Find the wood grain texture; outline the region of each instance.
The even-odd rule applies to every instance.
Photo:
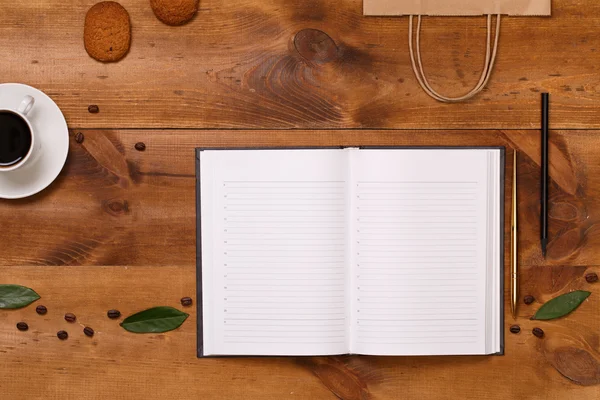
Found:
[[[0,283],[15,283],[33,287],[43,298],[28,308],[0,313],[0,389],[7,398],[45,399],[62,397],[95,398],[156,398],[365,399],[420,398],[453,399],[459,398],[573,400],[597,399],[600,394],[600,284],[585,283],[584,274],[599,271],[600,234],[596,228],[600,217],[600,166],[596,165],[598,134],[592,131],[552,131],[550,153],[552,184],[549,258],[542,261],[538,240],[539,143],[537,131],[397,131],[393,130],[295,131],[221,131],[83,130],[84,143],[76,144],[72,131],[70,156],[62,175],[49,189],[27,200],[0,201],[0,223],[2,246],[0,250]],[[186,309],[193,315],[179,330],[161,335],[136,335],[128,333],[106,317],[106,311],[116,307],[125,315],[156,305],[179,306],[181,296],[195,296],[195,147],[306,146],[394,145],[507,146],[507,160],[519,149],[519,182],[521,293],[535,295],[537,302],[529,306],[520,303],[517,321],[505,317],[506,355],[501,357],[330,357],[246,359],[195,359],[196,322],[195,308]],[[569,318],[546,322],[529,320],[542,302],[575,288],[589,290],[593,293]],[[82,325],[67,324],[61,316],[73,311]],[[69,330],[70,339],[63,343],[54,336],[59,329]],[[45,304],[50,311],[44,317],[35,314],[34,305]],[[17,332],[15,324],[22,320],[31,325],[28,333]],[[89,325],[97,332],[93,339],[83,336],[83,325]],[[543,340],[535,338],[530,331],[539,325],[546,333]],[[516,322],[522,326],[520,335],[509,334],[508,327]],[[511,164],[507,162],[506,189],[510,188]],[[134,149],[138,141],[147,144],[144,153]],[[507,218],[510,209],[508,201],[505,208]]]
[[[158,304],[182,308],[178,300],[185,295],[195,297],[194,267],[164,267],[159,269],[151,267],[59,267],[42,270],[38,267],[4,267],[1,280],[18,281],[41,291],[41,299],[28,308],[0,313],[0,364],[2,398],[25,399],[174,399],[260,398],[264,399],[301,398],[335,398],[309,371],[283,359],[196,359],[196,324],[195,307],[184,308],[192,315],[178,330],[165,334],[133,334],[122,329],[118,324],[126,316]],[[120,320],[107,319],[106,312],[113,308],[119,309],[123,314]],[[26,320],[30,328],[28,332],[17,332],[15,323]],[[77,323],[67,323],[62,317],[67,311],[77,315]],[[36,315],[36,304],[44,304],[49,310],[45,316]],[[55,336],[58,330],[66,330],[69,334],[69,340],[61,341]],[[93,338],[86,337],[83,332],[84,325],[96,330]]]
[[[0,349],[3,398],[47,399],[52,398],[139,398],[158,398],[335,399],[351,400],[412,398],[453,399],[459,398],[577,400],[598,398],[600,386],[589,386],[599,365],[597,320],[600,310],[600,286],[591,287],[594,293],[569,319],[542,324],[546,334],[542,341],[531,334],[531,329],[542,322],[519,317],[522,331],[519,335],[506,334],[506,356],[489,357],[320,357],[197,359],[195,355],[196,333],[195,307],[186,308],[192,315],[178,330],[163,334],[138,335],[126,332],[106,316],[107,309],[118,308],[125,315],[159,304],[181,308],[178,302],[181,296],[194,296],[194,266],[155,267],[53,267],[41,272],[40,267],[2,267],[2,279],[36,288],[42,297],[36,304],[44,304],[49,310],[45,316],[36,315],[34,307],[0,313]],[[62,317],[66,311],[77,314],[78,323],[68,324]],[[14,324],[25,320],[31,328],[28,332],[18,332]],[[56,339],[56,332],[63,329],[69,331],[69,339],[63,342]],[[91,326],[96,332],[93,338],[85,337],[82,331],[84,326]],[[564,378],[561,374],[571,374],[577,385]],[[535,307],[526,310],[522,306],[522,314],[529,316]],[[545,296],[561,290],[545,288]],[[568,275],[577,268],[563,267]],[[558,363],[561,373],[557,372],[552,363]],[[506,320],[506,328],[514,322]]]
[[[202,0],[197,18],[183,27],[168,27],[156,19],[147,0],[120,0],[132,17],[132,49],[123,61],[108,66],[88,58],[83,45],[83,20],[95,0],[34,0],[0,2],[0,75],[2,82],[23,82],[44,90],[60,105],[71,128],[81,128],[86,139],[79,145],[72,137],[69,158],[61,176],[49,189],[29,199],[0,202],[0,283],[17,283],[35,288],[43,299],[24,309],[0,312],[0,399],[139,399],[156,398],[205,399],[466,399],[583,400],[600,398],[600,283],[587,284],[585,273],[600,272],[600,199],[599,131],[558,129],[600,128],[598,92],[600,3],[595,0],[554,0],[552,18],[504,17],[498,60],[489,87],[474,99],[461,105],[440,104],[429,98],[418,85],[409,64],[406,18],[362,17],[362,1]],[[506,318],[506,355],[502,357],[340,357],[196,359],[196,306],[186,309],[192,315],[179,330],[159,335],[133,335],[105,316],[110,308],[119,308],[124,316],[155,305],[179,306],[181,296],[195,297],[195,147],[298,146],[356,146],[360,145],[506,145],[508,159],[519,149],[519,189],[521,292],[537,298],[533,305],[520,304],[517,321]],[[475,84],[483,63],[485,23],[483,18],[426,18],[422,37],[424,63],[433,86],[448,95],[462,94]],[[542,259],[539,248],[539,133],[533,129],[539,127],[539,93],[552,92],[550,238],[547,260]],[[544,301],[573,289],[591,290],[593,295],[567,318],[546,322],[528,320]],[[78,324],[67,324],[62,317],[66,311],[77,314]],[[62,343],[55,337],[59,329],[69,330],[70,339]],[[48,306],[48,315],[38,316],[34,310],[39,303]],[[334,130],[338,128],[396,128],[405,130]],[[531,328],[544,328],[544,340],[533,337]],[[94,338],[83,336],[83,324],[96,330]],[[507,332],[513,322],[522,325],[518,336]],[[27,321],[30,331],[18,332],[15,323]],[[506,188],[510,188],[511,163],[507,163]],[[147,144],[144,153],[133,149],[138,141]],[[90,104],[99,105],[100,113],[88,113]],[[166,130],[162,128],[209,128],[204,130]]]
[[[86,10],[94,3],[88,0],[33,0],[25,2],[3,2],[0,6],[0,51],[3,55],[0,71],[1,81],[27,83],[46,91],[62,108],[70,126],[84,128],[515,128],[539,127],[539,92],[552,92],[552,127],[557,128],[600,128],[598,77],[600,50],[600,36],[595,33],[600,23],[600,3],[595,0],[554,0],[552,17],[504,17],[498,60],[489,88],[468,103],[451,105],[437,103],[420,90],[409,63],[407,18],[362,17],[362,0],[307,0],[303,2],[247,0],[202,0],[199,13],[192,22],[182,27],[168,27],[156,19],[147,1],[120,0],[130,13],[133,27],[132,49],[125,59],[111,66],[89,59],[83,47],[83,23]],[[426,18],[422,37],[424,63],[433,86],[449,95],[460,95],[474,86],[484,62],[485,18]],[[91,115],[87,110],[88,104],[100,105],[100,113]]]
[[[552,131],[550,151],[552,185],[550,193],[550,240],[547,260],[542,259],[539,243],[539,133],[535,131],[466,130],[462,131],[209,131],[83,130],[85,141],[81,144],[75,143],[72,131],[70,154],[65,168],[57,181],[47,190],[32,198],[15,201],[0,200],[0,220],[3,225],[18,227],[2,234],[4,245],[0,265],[192,265],[195,258],[195,147],[298,146],[422,145],[429,146],[455,146],[474,145],[507,147],[507,159],[512,160],[512,147],[519,150],[519,171],[520,259],[521,265],[577,266],[582,265],[600,265],[600,165],[596,162],[599,137],[595,131]],[[138,141],[146,144],[146,151],[140,152],[133,148]],[[507,176],[512,176],[508,165]]]

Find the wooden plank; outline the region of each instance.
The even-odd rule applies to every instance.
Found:
[[[575,312],[566,319],[549,322],[527,320],[538,305],[521,306],[521,334],[506,333],[506,355],[487,357],[324,357],[196,359],[196,306],[184,309],[191,314],[179,330],[163,334],[137,335],[126,332],[106,316],[107,309],[118,308],[125,315],[156,305],[169,305],[183,309],[178,303],[181,296],[195,296],[195,269],[190,265],[155,267],[138,266],[88,267],[2,267],[1,281],[22,284],[36,289],[42,297],[36,304],[44,304],[49,310],[46,316],[36,315],[33,305],[23,309],[0,311],[0,373],[3,398],[47,399],[58,396],[70,398],[170,398],[187,399],[210,398],[280,399],[284,398],[361,400],[366,399],[453,399],[457,398],[575,400],[597,399],[600,394],[599,364],[598,319],[600,315],[600,285],[587,285],[581,282],[582,267],[533,267],[524,269],[523,274],[532,278],[523,281],[523,291],[533,293],[542,301],[561,292],[584,287],[593,291],[592,296]],[[531,329],[537,326],[544,328],[545,338],[540,340],[531,334]],[[63,318],[65,311],[77,315],[77,322],[69,325]],[[65,329],[70,335],[67,341],[57,340],[56,331]],[[15,323],[26,321],[31,328],[26,332],[17,331]],[[96,332],[93,338],[85,337],[82,331],[84,326],[91,326]],[[556,281],[539,279],[551,271]],[[507,316],[506,329],[514,322]]]
[[[504,17],[497,65],[488,89],[469,103],[454,105],[440,104],[426,96],[416,82],[410,66],[406,18],[362,17],[362,0],[307,0],[303,2],[246,0],[235,1],[202,0],[200,13],[192,23],[176,28],[163,25],[154,16],[147,1],[120,0],[130,13],[133,27],[132,50],[124,60],[115,64],[101,64],[86,56],[82,39],[84,15],[92,3],[86,0],[33,0],[25,2],[4,2],[0,7],[0,75],[4,82],[22,82],[41,88],[54,98],[65,113],[69,126],[85,128],[420,128],[534,128],[540,125],[539,92],[552,92],[552,125],[556,128],[600,128],[600,105],[596,82],[600,45],[596,29],[600,22],[600,3],[595,0],[553,0],[553,17]],[[449,95],[464,93],[475,84],[483,64],[485,29],[484,18],[426,18],[422,40],[424,62],[433,86]],[[92,103],[100,106],[100,114],[88,114],[87,107]]]
[[[152,266],[193,265],[195,261],[195,147],[293,146],[432,145],[462,146],[466,145],[507,146],[507,160],[512,161],[512,148],[519,149],[520,262],[524,265],[600,265],[600,231],[596,228],[600,217],[600,167],[597,162],[598,134],[592,131],[552,131],[550,151],[552,185],[550,203],[550,241],[547,260],[542,259],[539,243],[539,133],[535,131],[391,131],[146,131],[142,130],[100,131],[84,131],[85,141],[80,146],[71,137],[71,151],[65,168],[57,181],[47,190],[32,198],[16,201],[0,200],[0,223],[3,228],[0,265],[147,265]],[[511,174],[509,161],[507,170],[506,191],[510,194]],[[134,144],[143,141],[147,147],[145,152],[135,151]]]
[[[49,310],[46,316],[37,315],[34,306],[18,310],[0,312],[0,349],[3,398],[47,399],[56,396],[87,399],[96,398],[173,398],[186,399],[209,398],[255,398],[278,399],[296,394],[303,398],[333,398],[310,372],[282,359],[197,360],[196,355],[196,324],[195,307],[184,309],[191,315],[179,330],[163,335],[139,335],[128,333],[121,328],[118,321],[107,319],[106,312],[110,309],[119,309],[124,317],[134,312],[157,305],[169,305],[183,309],[178,300],[185,295],[195,297],[194,268],[182,267],[149,268],[145,267],[59,267],[42,270],[38,267],[28,268],[3,268],[2,282],[18,282],[36,289],[43,298],[36,304],[44,304]],[[30,328],[28,332],[18,332],[14,324],[22,320],[26,321]],[[77,315],[77,323],[69,324],[62,318],[67,311]],[[57,339],[57,330],[67,330],[70,338],[64,342]],[[93,338],[84,337],[83,326],[90,326],[96,331]]]

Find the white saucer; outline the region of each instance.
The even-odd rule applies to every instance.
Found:
[[[25,165],[21,168],[10,172],[0,172],[0,198],[9,199],[18,199],[34,195],[49,186],[59,175],[66,161],[69,148],[69,136],[66,121],[61,111],[52,99],[42,92],[32,87],[21,84],[0,84],[0,108],[7,108],[12,109],[18,107],[22,99],[27,95],[35,97],[35,106],[27,116],[33,128],[38,134],[42,146],[41,153],[33,163]]]

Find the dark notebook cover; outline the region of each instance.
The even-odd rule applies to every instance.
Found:
[[[500,257],[500,274],[502,279],[500,281],[500,325],[501,329],[500,336],[500,352],[491,355],[504,355],[505,342],[504,323],[504,311],[505,309],[503,296],[505,284],[504,249],[504,228],[505,220],[504,216],[505,198],[505,166],[506,152],[505,147],[501,146],[494,147],[460,146],[447,147],[439,146],[355,146],[321,147],[316,146],[314,147],[256,147],[234,148],[210,148],[208,147],[196,149],[196,221],[197,241],[196,245],[197,283],[197,355],[199,358],[206,357],[228,357],[226,356],[204,356],[203,306],[202,263],[202,244],[201,217],[200,152],[207,150],[278,150],[321,149],[335,149],[358,148],[362,150],[376,149],[380,150],[403,149],[420,149],[429,150],[442,149],[446,150],[453,149],[472,149],[476,150],[497,149],[501,150],[500,163],[500,224],[501,228],[500,241],[500,248],[502,249]]]

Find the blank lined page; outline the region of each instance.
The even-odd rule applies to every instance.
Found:
[[[201,151],[201,188],[204,351],[206,355],[321,355],[348,353],[347,328],[349,310],[346,306],[347,252],[347,203],[346,183],[348,171],[347,152],[339,150],[231,150],[229,151]]]
[[[367,150],[354,151],[352,158],[352,292],[352,351],[359,354],[407,355],[485,354],[486,300],[487,179],[488,175],[487,152],[470,150]]]

